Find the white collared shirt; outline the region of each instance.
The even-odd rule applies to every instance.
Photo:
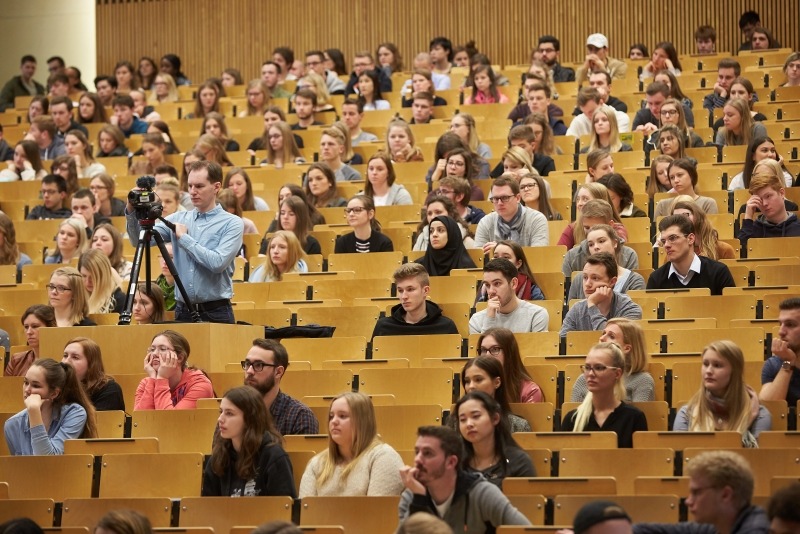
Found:
[[[694,257],[686,275],[682,275],[675,269],[674,264],[671,263],[669,269],[668,278],[671,278],[674,273],[681,285],[687,286],[692,280],[695,273],[699,275],[701,270],[701,262],[698,255],[694,253]]]

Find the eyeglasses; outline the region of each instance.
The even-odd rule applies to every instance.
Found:
[[[697,497],[705,491],[711,489],[716,489],[712,486],[705,486],[703,487],[693,488],[689,488],[689,494],[690,496],[695,498]]]
[[[447,162],[447,165],[461,168],[465,167],[465,162],[456,160],[452,160]]]
[[[41,189],[40,193],[42,197],[52,195],[54,195],[58,194],[58,190],[52,189]]]
[[[607,366],[600,364],[595,365],[581,365],[581,369],[584,374],[590,374],[593,372],[598,375],[603,373],[609,369],[620,369],[617,367],[611,366]]]
[[[680,240],[683,237],[688,237],[688,234],[674,234],[658,240],[659,245],[662,247],[668,243],[673,244]]]
[[[366,210],[366,208],[362,207],[354,207],[352,208],[344,208],[344,212],[348,215],[352,213],[359,214]]]
[[[499,203],[501,204],[505,204],[509,202],[517,196],[515,195],[506,195],[504,196],[498,196],[490,197],[490,201],[496,204]]]
[[[278,367],[279,365],[272,363],[268,363],[260,361],[253,361],[245,360],[241,362],[242,369],[246,371],[251,366],[256,373],[260,372],[266,367]]]
[[[454,190],[439,188],[437,192],[441,195],[449,195],[454,194]]]
[[[677,109],[660,109],[660,114],[664,116],[671,116],[679,114]]]
[[[480,347],[477,352],[479,356],[484,356],[489,355],[496,356],[500,355],[503,351],[502,347],[497,345],[489,347]]]
[[[538,51],[543,54],[547,53],[551,53],[556,52],[555,48],[539,48]]]
[[[527,191],[534,188],[538,188],[538,184],[536,182],[527,184],[523,185],[520,185],[520,190],[523,191]]]
[[[72,291],[72,289],[68,287],[64,286],[57,285],[51,284],[49,284],[45,286],[49,293],[50,292],[54,292],[57,294],[62,294],[67,291]]]

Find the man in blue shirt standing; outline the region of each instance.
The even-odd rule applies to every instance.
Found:
[[[194,209],[174,213],[166,218],[175,225],[175,232],[171,232],[163,222],[156,223],[154,229],[168,242],[172,242],[174,261],[178,275],[183,283],[189,299],[204,321],[223,323],[235,323],[231,303],[234,260],[242,245],[243,229],[242,219],[227,212],[215,202],[222,183],[222,169],[218,164],[208,161],[199,161],[191,164],[188,179],[188,189]],[[129,202],[126,209],[127,229],[132,245],[138,246],[140,226]],[[180,293],[176,293],[176,321],[191,322],[191,311]]]

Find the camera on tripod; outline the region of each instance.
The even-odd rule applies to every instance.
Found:
[[[130,191],[128,195],[128,201],[133,206],[136,217],[139,221],[155,221],[162,215],[163,209],[162,203],[158,200],[156,195],[153,190],[156,183],[155,177],[149,176],[143,176],[137,179],[136,184],[139,189]]]

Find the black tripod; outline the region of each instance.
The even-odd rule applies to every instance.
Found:
[[[120,315],[119,325],[129,325],[131,321],[133,303],[138,281],[143,257],[145,261],[145,281],[149,288],[151,281],[151,253],[150,240],[154,239],[182,297],[185,304],[190,311],[193,322],[202,322],[199,312],[194,308],[178,275],[174,263],[165,246],[165,242],[159,232],[154,231],[155,219],[138,220],[141,227],[137,246],[133,261],[128,290],[124,308]],[[161,217],[157,218],[163,222],[174,232],[175,225]]]

